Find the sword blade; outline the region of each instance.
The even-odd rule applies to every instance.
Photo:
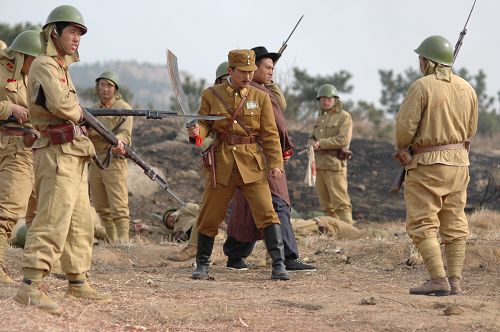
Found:
[[[171,83],[172,88],[175,94],[180,107],[181,111],[184,115],[192,115],[193,113],[189,106],[188,100],[182,88],[177,62],[177,58],[174,53],[167,49],[167,67],[169,76]],[[193,121],[186,121],[186,126]]]

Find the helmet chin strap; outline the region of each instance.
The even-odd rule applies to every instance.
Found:
[[[54,31],[57,47],[65,53],[63,57],[67,55],[70,55],[64,46],[59,37],[59,34],[56,28],[54,26]]]

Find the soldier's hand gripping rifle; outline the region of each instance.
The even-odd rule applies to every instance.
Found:
[[[281,55],[285,50],[287,48],[287,44],[290,38],[294,32],[301,21],[303,19],[304,15],[302,15],[299,19],[298,21],[291,32],[286,40],[285,40],[280,48],[277,53]],[[278,60],[277,60],[274,63],[275,65]]]
[[[129,158],[139,166],[150,179],[157,182],[163,190],[165,190],[175,198],[181,205],[185,206],[186,204],[168,185],[165,179],[164,179],[148,164],[135,153],[131,148],[124,144],[125,153],[125,157]],[[83,119],[88,127],[92,128],[98,133],[112,145],[115,146],[118,144],[118,140],[116,136],[110,131],[98,120],[83,107]]]
[[[473,6],[470,11],[464,26],[463,30],[460,32],[459,37],[454,49],[453,58],[453,62],[455,62],[457,56],[462,45],[465,36],[467,32],[467,25],[472,13],[475,6],[476,0],[474,0]],[[398,193],[400,190],[404,182],[405,176],[406,171],[403,165],[398,172],[391,185],[389,192],[392,193]],[[394,153],[393,157],[396,155]],[[408,148],[408,152],[410,152],[409,150]]]

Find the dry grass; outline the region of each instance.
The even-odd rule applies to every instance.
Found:
[[[500,155],[500,149],[498,143],[500,140],[500,133],[496,133],[496,134],[489,136],[482,135],[478,134],[472,140],[471,144],[473,151],[485,154]]]

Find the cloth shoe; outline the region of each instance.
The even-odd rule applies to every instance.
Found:
[[[272,260],[272,272],[271,279],[282,280],[289,280],[289,276],[284,263],[284,247],[282,239],[282,235],[281,231],[280,224],[274,224],[269,226],[264,229],[264,239],[266,246],[268,252]]]
[[[44,292],[40,290],[41,282],[33,282],[30,280],[24,280],[18,290],[14,300],[19,303],[24,305],[33,306],[37,308],[53,314],[60,314],[61,310],[58,304],[51,299]]]
[[[205,280],[209,278],[208,271],[209,270],[210,258],[213,249],[214,241],[214,237],[210,237],[200,233],[198,233],[197,249],[196,260],[196,268],[193,272],[191,278],[197,280]]]
[[[433,294],[437,296],[446,296],[450,295],[450,283],[449,285],[448,280],[445,276],[444,278],[431,279],[427,281],[422,285],[418,287],[410,288],[409,293],[413,295],[431,295]]]
[[[450,295],[457,295],[463,293],[462,289],[461,288],[461,279],[455,276],[451,276],[453,277],[449,277],[448,280],[450,287]]]
[[[77,281],[70,281],[67,288],[66,293],[67,296],[71,296],[79,298],[92,300],[106,302],[110,301],[110,298],[107,296],[90,287],[87,281],[83,280]]]
[[[117,237],[117,230],[115,224],[113,220],[103,220],[102,223],[106,231],[106,233],[110,243],[112,244],[116,243]]]
[[[179,252],[168,256],[167,259],[179,262],[183,262],[188,260],[191,258],[196,257],[197,250],[197,246],[187,245],[186,247]]]
[[[237,270],[241,271],[248,270],[249,268],[249,267],[244,260],[245,259],[239,258],[235,258],[237,259],[228,259],[226,266],[228,269],[233,270]]]
[[[285,262],[285,266],[287,271],[308,272],[316,271],[316,267],[312,265],[308,264],[302,262],[297,259],[286,259]]]

